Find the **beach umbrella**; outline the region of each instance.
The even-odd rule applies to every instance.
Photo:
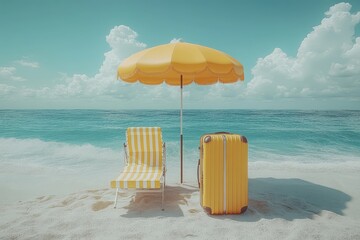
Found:
[[[124,81],[131,83],[139,82],[150,85],[156,85],[164,83],[175,86],[180,86],[181,97],[180,102],[180,151],[181,175],[180,180],[183,184],[183,133],[182,122],[183,100],[183,86],[190,84],[194,82],[200,85],[207,85],[214,84],[218,82],[225,83],[233,83],[244,79],[243,65],[232,57],[225,53],[211,48],[195,44],[180,42],[176,42],[149,48],[134,54],[122,62],[118,68],[118,78]]]

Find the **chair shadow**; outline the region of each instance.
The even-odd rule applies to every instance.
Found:
[[[146,193],[140,192],[136,193],[130,202],[128,206],[124,207],[124,209],[127,209],[127,213],[122,215],[122,217],[132,218],[143,217],[148,218],[152,218],[156,216],[169,217],[179,217],[184,216],[183,212],[180,207],[182,205],[187,205],[188,201],[191,197],[193,193],[198,191],[199,189],[191,186],[183,185],[177,186],[166,186],[164,194],[164,211],[161,210],[161,193],[157,192],[153,193]]]
[[[243,214],[239,215],[218,215],[220,216],[208,215],[217,219],[230,219],[245,222],[251,222],[258,221],[262,219],[270,219],[279,218],[291,221],[297,219],[313,218],[315,216],[321,214],[322,211],[327,211],[331,214],[344,215],[344,211],[347,203],[351,200],[351,196],[341,191],[299,179],[254,178],[256,179],[249,179],[249,203],[247,211]]]

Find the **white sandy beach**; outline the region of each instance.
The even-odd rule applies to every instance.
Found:
[[[7,239],[360,239],[360,176],[358,167],[328,168],[323,171],[319,168],[279,167],[275,165],[260,170],[259,166],[250,163],[249,176],[249,209],[242,215],[209,216],[199,205],[199,193],[195,179],[191,179],[181,186],[173,178],[166,187],[165,200],[165,211],[161,211],[160,206],[161,196],[157,193],[150,194],[142,193],[124,193],[119,199],[117,209],[113,209],[114,190],[109,188],[88,190],[66,195],[45,195],[29,201],[21,201],[11,204],[2,204],[1,208],[0,229],[0,239]]]

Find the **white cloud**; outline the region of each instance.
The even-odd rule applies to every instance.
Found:
[[[3,76],[9,76],[14,74],[16,70],[16,68],[14,67],[0,67],[0,75]]]
[[[174,38],[169,42],[171,43],[175,43],[182,42],[182,38]]]
[[[16,92],[16,88],[13,86],[12,86],[5,84],[0,84],[0,96],[6,96],[13,93],[15,90]]]
[[[16,68],[14,67],[0,67],[0,80],[13,81],[22,81],[27,80],[22,77],[18,76],[16,72]]]
[[[263,58],[259,58],[256,65],[251,70],[253,77],[247,85],[247,88],[245,93],[247,97],[262,98],[312,97],[355,97],[359,98],[360,86],[360,38],[355,38],[355,27],[360,21],[360,12],[353,14],[350,13],[351,5],[347,3],[340,3],[333,6],[325,13],[325,17],[318,26],[314,27],[312,32],[308,34],[299,47],[296,57],[290,57],[279,48],[274,49],[272,53]]]
[[[146,47],[145,43],[140,42],[137,40],[138,34],[129,27],[127,26],[122,25],[118,26],[115,26],[110,32],[108,36],[106,36],[106,40],[110,46],[111,50],[105,53],[105,59],[98,73],[104,75],[109,75],[113,76],[116,72],[118,66],[122,60],[134,53]]]
[[[34,61],[30,61],[25,58],[21,59],[14,62],[22,66],[26,67],[35,68],[39,68],[40,66],[40,64],[39,63]]]
[[[116,74],[118,65],[128,56],[146,47],[147,45],[137,40],[138,34],[127,26],[121,25],[119,26],[115,26],[106,37],[107,42],[112,49],[104,54],[105,58],[97,74],[93,76],[88,76],[84,74],[75,74],[71,76],[63,75],[62,80],[65,82],[54,87],[50,88],[45,88],[38,90],[28,91],[33,95],[48,97],[57,97],[61,96],[78,97],[94,97],[100,95],[112,95],[118,93],[120,88],[124,87],[117,79]]]

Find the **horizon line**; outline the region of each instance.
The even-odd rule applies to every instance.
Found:
[[[114,108],[0,108],[0,111],[9,110],[17,110],[21,111],[30,110],[81,110],[107,111],[162,111],[166,110],[171,111],[180,111],[180,109],[178,108],[132,108],[134,109],[128,108],[120,108],[116,109]],[[245,110],[266,111],[360,111],[360,109],[325,109],[308,109],[302,108],[304,109],[296,108],[186,108],[182,110],[208,110],[212,111],[225,110]]]

